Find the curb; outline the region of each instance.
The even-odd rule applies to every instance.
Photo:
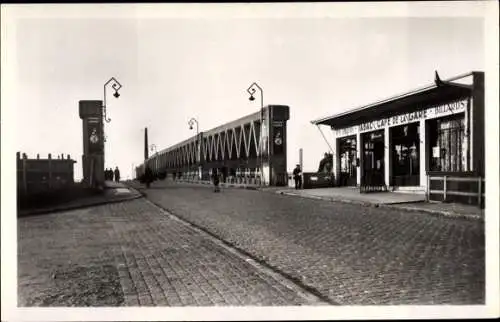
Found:
[[[406,206],[400,206],[407,202],[404,202],[389,204],[374,203],[354,200],[350,200],[327,197],[311,196],[306,196],[299,194],[291,192],[281,191],[276,191],[277,194],[299,197],[308,199],[321,200],[333,202],[340,202],[342,203],[359,205],[367,207],[384,208],[388,208],[392,209],[423,213],[436,216],[444,217],[452,219],[463,219],[467,220],[480,221],[484,222],[484,217],[479,215],[471,214],[459,214],[447,211],[427,209],[423,208],[419,208]]]
[[[380,205],[383,207],[408,211],[414,212],[427,213],[427,214],[439,217],[444,217],[452,219],[459,219],[477,221],[484,222],[484,217],[479,215],[473,214],[455,213],[448,211],[439,210],[425,209],[413,207],[404,206],[400,206],[396,205]]]
[[[28,217],[45,214],[62,212],[88,208],[98,206],[109,204],[124,202],[133,200],[138,199],[144,197],[140,194],[136,194],[136,195],[120,198],[109,200],[98,201],[94,202],[90,202],[85,204],[66,206],[57,207],[38,210],[28,211],[24,213],[18,211],[18,218],[24,217]]]

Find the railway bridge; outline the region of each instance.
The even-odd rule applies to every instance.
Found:
[[[192,180],[209,181],[215,170],[220,176],[222,182],[278,186],[287,185],[287,122],[289,118],[289,107],[284,105],[269,105],[262,108],[260,112],[250,114],[207,131],[202,132],[179,143],[164,149],[145,159],[143,164],[136,168],[136,179],[143,180],[146,167],[150,167],[154,179],[177,178]]]

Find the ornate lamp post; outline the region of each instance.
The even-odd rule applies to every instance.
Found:
[[[150,147],[151,152],[153,152],[154,151],[156,155],[157,151],[157,148],[155,144],[151,144]]]
[[[112,95],[116,97],[117,99],[120,95],[117,91],[123,86],[113,77],[112,77],[104,84],[103,89],[104,87],[103,106],[103,117],[106,122],[108,123],[112,120],[109,118],[107,118],[106,111],[106,90],[107,86],[111,84],[111,86],[115,91],[116,92]]]
[[[199,132],[199,125],[198,121],[194,118],[191,118],[188,123],[190,131],[191,130],[193,129],[193,125],[196,124],[196,133],[198,136]]]
[[[260,120],[260,130],[259,155],[260,163],[261,179],[261,183],[265,182],[264,181],[263,164],[263,146],[264,142],[263,137],[264,128],[263,126],[264,112],[263,95],[263,91],[261,87],[255,82],[250,85],[250,86],[247,90],[247,91],[250,95],[249,99],[250,101],[254,101],[255,99],[254,95],[257,90],[259,90],[261,99]]]
[[[189,129],[193,131],[193,125],[196,124],[196,141],[195,139],[196,145],[196,161],[197,161],[199,165],[198,174],[198,178],[201,179],[202,175],[201,170],[202,172],[201,165],[201,150],[199,138],[199,123],[197,119],[196,118],[192,118],[188,121]]]
[[[103,93],[103,98],[102,115],[104,120],[108,123],[112,120],[111,119],[107,117],[106,112],[107,105],[106,104],[106,89],[108,85],[112,85],[111,86],[115,91],[116,92],[112,95],[116,97],[117,99],[120,95],[117,91],[123,86],[113,77],[112,77],[104,84],[103,88],[104,94]],[[103,144],[107,141],[107,137],[104,131],[104,122],[102,123],[103,135]],[[105,162],[103,157],[103,164]],[[103,153],[104,151],[104,146],[103,148]]]

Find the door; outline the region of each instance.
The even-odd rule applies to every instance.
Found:
[[[385,178],[384,176],[385,172],[384,151],[385,147],[384,136],[384,130],[378,131],[363,134],[363,150],[362,155],[363,159],[362,163],[363,165],[362,184],[370,186],[381,186],[385,185]]]
[[[357,182],[357,175],[356,152],[356,136],[344,138],[339,139],[339,157],[340,165],[339,186],[356,186]]]
[[[419,122],[391,128],[392,150],[392,177],[391,184],[394,186],[419,186],[420,182],[420,139]]]

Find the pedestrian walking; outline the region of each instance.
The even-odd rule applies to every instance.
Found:
[[[153,180],[153,174],[151,168],[148,166],[146,166],[145,172],[144,177],[145,175],[145,179],[146,187],[149,188],[151,183]]]
[[[115,182],[119,182],[120,180],[120,172],[117,166],[114,171],[114,176]]]
[[[214,192],[220,192],[219,183],[219,173],[217,168],[214,168],[212,174],[214,186]]]
[[[293,176],[295,183],[295,189],[301,189],[302,185],[302,172],[301,168],[299,164],[297,164],[295,169],[293,171]]]

